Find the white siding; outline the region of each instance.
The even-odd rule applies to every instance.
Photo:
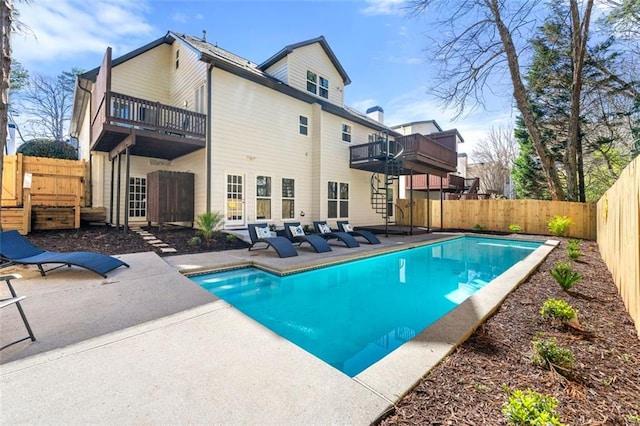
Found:
[[[171,48],[171,55],[172,59],[169,75],[171,76],[170,81],[170,96],[171,100],[170,104],[177,107],[195,111],[195,89],[206,83],[206,64],[199,60],[198,54],[189,47],[179,42],[174,42]],[[179,67],[175,69],[175,56],[178,48],[180,52],[179,63]]]
[[[288,85],[288,66],[287,62],[289,57],[285,57],[274,64],[267,69],[266,73],[279,80]]]
[[[111,89],[115,92],[166,104],[171,104],[170,91],[170,73],[168,72],[171,61],[171,47],[165,44],[162,44],[117,66],[113,67]]]
[[[343,107],[343,99],[344,83],[339,73],[319,43],[309,45],[298,48],[288,55],[288,77],[289,85],[305,92],[307,91],[307,70],[314,72],[318,75],[328,79],[329,83],[329,96],[328,101]]]

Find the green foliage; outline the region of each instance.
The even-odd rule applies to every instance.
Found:
[[[473,228],[474,230],[479,231],[486,231],[487,229],[486,227],[479,224],[475,224]]]
[[[223,216],[218,212],[208,212],[198,215],[196,220],[196,224],[199,229],[199,233],[203,236],[205,240],[210,240],[221,224],[223,220]]]
[[[268,227],[270,231],[276,231],[276,225],[274,224],[269,224]]]
[[[567,245],[568,243],[568,249],[577,250],[578,250],[581,243],[581,241],[577,239],[569,239]]]
[[[525,391],[519,390],[511,391],[505,387],[505,391],[508,397],[508,401],[503,406],[502,412],[507,418],[509,424],[519,426],[528,426],[533,425],[546,426],[548,425],[559,426],[563,425],[555,411],[558,403],[556,399],[550,396],[538,393],[530,389]]]
[[[229,242],[236,240],[238,237],[236,235],[232,234],[227,234],[226,237],[227,241],[231,241]]]
[[[542,317],[546,319],[552,318],[553,319],[557,319],[563,321],[568,321],[577,317],[577,311],[569,304],[566,301],[557,299],[549,298],[543,304],[539,312]]]
[[[551,369],[551,368],[558,369],[561,374],[567,374],[573,368],[574,360],[574,354],[568,349],[563,348],[558,345],[555,338],[545,339],[537,338],[532,341],[534,352],[532,360],[535,364]]]
[[[581,256],[581,252],[580,251],[576,249],[568,248],[567,251],[567,253],[569,257],[571,260],[575,260],[579,258]]]
[[[564,236],[568,231],[573,222],[571,218],[564,216],[556,215],[548,221],[547,225],[548,229],[553,235],[558,236]]]
[[[17,153],[21,153],[27,156],[41,157],[62,159],[77,160],[78,157],[76,149],[68,143],[61,141],[57,141],[49,139],[32,139],[23,144],[17,149]]]
[[[564,262],[558,262],[549,272],[556,280],[559,283],[563,290],[567,291],[573,287],[575,283],[582,279],[582,275],[574,271],[570,263]]]
[[[190,238],[188,242],[189,245],[193,247],[193,246],[197,246],[201,244],[202,241],[201,241],[200,237],[196,236]]]
[[[514,130],[514,136],[519,146],[519,152],[518,156],[515,160],[512,172],[512,176],[515,186],[516,197],[519,199],[527,198],[536,199],[551,199],[546,179],[540,159],[536,152],[529,134],[526,129],[524,122],[521,116],[516,117],[516,126]]]
[[[510,224],[509,227],[508,227],[510,231],[516,233],[520,233],[524,231],[522,227],[520,225],[516,224]]]

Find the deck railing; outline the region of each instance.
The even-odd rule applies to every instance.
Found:
[[[206,130],[206,115],[135,97],[113,92],[106,92],[98,106],[92,125],[95,134],[99,134],[100,127],[106,124],[140,128],[146,130],[187,137],[204,139]]]
[[[417,155],[425,157],[436,162],[445,164],[455,170],[457,165],[457,154],[456,150],[445,146],[422,135],[418,134],[411,135],[403,136],[398,138],[398,142],[404,146],[404,155],[407,156]]]

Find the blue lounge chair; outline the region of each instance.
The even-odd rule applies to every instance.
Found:
[[[368,231],[364,230],[353,230],[350,225],[348,221],[337,221],[337,224],[340,231],[345,232],[354,237],[358,236],[362,237],[370,244],[381,244],[380,240],[372,233]]]
[[[287,238],[275,236],[266,237],[262,237],[263,233],[268,230],[267,224],[249,224],[248,227],[249,234],[251,241],[251,245],[248,250],[258,250],[267,249],[271,247],[275,250],[279,257],[283,258],[297,256],[299,256],[293,245]],[[256,244],[266,243],[266,247],[255,247]]]
[[[90,270],[106,278],[107,273],[121,266],[130,267],[125,262],[113,257],[93,252],[60,252],[46,251],[37,247],[32,244],[15,230],[6,231],[0,232],[0,260],[12,264],[18,264],[37,265],[42,276],[45,276],[47,272],[61,267],[74,265],[80,267]],[[61,265],[47,270],[43,269],[43,264],[61,264]]]
[[[331,230],[326,221],[314,221],[313,223],[315,231],[323,238],[327,240],[337,239],[344,243],[349,248],[359,247],[359,244],[352,236],[345,232],[335,231]]]
[[[293,244],[300,245],[306,242],[318,253],[333,251],[326,240],[318,235],[306,235],[302,229],[299,222],[285,222],[284,225],[286,238],[287,237]]]

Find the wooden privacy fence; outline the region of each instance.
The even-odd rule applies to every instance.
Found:
[[[601,198],[597,204],[597,241],[603,260],[612,274],[614,281],[631,317],[634,321],[638,334],[640,335],[640,208],[640,157],[636,157],[624,170],[616,182]]]
[[[537,200],[520,200],[490,199],[488,200],[446,200],[442,201],[443,228],[452,229],[472,229],[480,227],[489,231],[510,232],[509,226],[513,224],[521,227],[524,233],[543,235],[550,235],[547,225],[548,221],[556,215],[569,217],[573,222],[567,236],[575,238],[596,240],[596,205],[589,203],[565,202]],[[413,226],[428,226],[440,228],[441,224],[441,205],[439,200],[421,200],[414,200],[413,213]],[[411,212],[409,208],[410,201],[406,199],[401,199],[396,202],[404,211],[403,225],[410,225]]]
[[[80,217],[81,207],[85,206],[85,197],[88,169],[86,161],[66,160],[18,155],[3,155],[3,173],[1,207],[2,229],[16,229],[24,234],[28,233],[31,227],[31,218],[33,213],[34,229],[57,229],[78,228],[80,224]]]

